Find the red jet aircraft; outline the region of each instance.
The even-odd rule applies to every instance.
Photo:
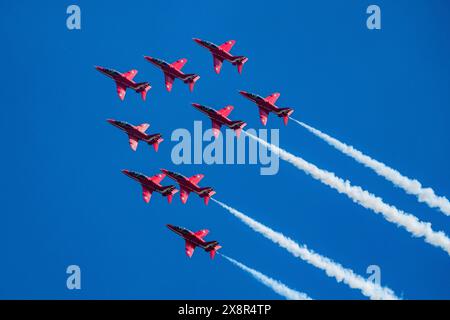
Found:
[[[146,134],[145,132],[150,125],[148,123],[144,123],[138,126],[132,125],[126,122],[112,119],[108,119],[107,122],[126,132],[128,134],[130,147],[134,151],[136,151],[138,145],[139,139],[153,146],[156,152],[158,151],[159,145],[163,140],[161,133],[151,134]]]
[[[219,46],[208,41],[203,40],[196,38],[192,39],[202,46],[208,49],[213,55],[214,69],[217,74],[219,74],[222,66],[223,61],[226,60],[237,66],[238,72],[241,73],[243,65],[248,61],[248,58],[244,56],[234,56],[231,54],[229,52],[235,43],[235,40],[230,40],[226,42]]]
[[[194,251],[197,246],[201,248],[210,253],[211,259],[214,259],[215,254],[221,247],[217,241],[211,241],[207,242],[203,239],[210,231],[205,229],[195,232],[193,232],[187,229],[180,227],[167,224],[167,227],[171,230],[185,239],[185,252],[188,257],[192,257]]]
[[[115,70],[97,66],[95,68],[102,73],[111,78],[116,82],[117,92],[119,98],[123,101],[125,97],[127,87],[130,88],[141,94],[142,99],[145,101],[147,92],[151,87],[149,83],[145,82],[137,83],[132,80],[137,75],[138,71],[134,69],[124,73],[121,73]]]
[[[170,64],[165,61],[156,58],[145,56],[145,59],[161,69],[163,71],[165,78],[165,82],[167,91],[171,91],[174,80],[177,78],[181,80],[185,83],[189,84],[189,88],[192,93],[196,81],[200,79],[200,76],[196,74],[184,74],[181,70],[186,63],[188,59],[183,58],[175,62]]]
[[[220,129],[223,124],[231,129],[235,130],[237,136],[238,138],[243,127],[247,125],[245,122],[239,120],[235,121],[229,120],[228,116],[234,108],[234,107],[230,105],[218,110],[213,109],[196,103],[192,103],[192,106],[204,113],[212,120],[212,127],[214,136],[217,137],[220,133]]]
[[[173,195],[179,191],[172,185],[163,186],[159,183],[164,179],[165,175],[161,173],[151,177],[148,177],[140,173],[135,172],[127,170],[121,170],[124,174],[140,183],[142,187],[143,200],[147,203],[149,203],[153,190],[167,197],[169,203],[171,203]]]
[[[293,109],[289,108],[278,108],[275,104],[281,93],[274,93],[265,98],[261,97],[261,96],[243,91],[238,91],[241,95],[257,104],[259,109],[260,119],[263,125],[266,125],[267,121],[268,115],[271,112],[275,113],[278,117],[282,117],[285,125],[287,125],[289,117],[294,111]]]
[[[204,199],[204,203],[207,205],[210,197],[216,193],[211,187],[204,187],[202,188],[197,185],[202,179],[205,176],[202,174],[197,174],[189,178],[182,175],[165,169],[161,169],[161,171],[174,180],[179,184],[180,188],[180,197],[183,204],[187,202],[190,192],[194,192],[202,198]]]

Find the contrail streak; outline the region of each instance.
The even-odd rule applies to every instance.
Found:
[[[307,248],[306,246],[297,244],[296,242],[280,233],[275,231],[229,206],[211,197],[211,199],[239,219],[253,230],[261,234],[281,247],[285,249],[293,255],[322,270],[324,270],[329,277],[334,277],[337,282],[343,282],[352,288],[361,290],[362,294],[372,299],[394,300],[398,299],[392,290],[367,280],[356,274],[351,270],[346,268],[326,257],[320,255]]]
[[[431,227],[431,223],[419,221],[416,217],[397,208],[391,205],[384,203],[382,199],[372,194],[358,186],[351,185],[349,181],[341,179],[331,172],[323,170],[299,157],[298,157],[243,130],[244,133],[268,148],[282,159],[288,162],[309,175],[341,193],[346,195],[355,202],[368,209],[370,209],[376,213],[381,213],[386,220],[404,228],[416,237],[424,237],[426,242],[442,249],[450,255],[450,240],[443,231],[435,232]]]
[[[409,194],[417,196],[419,202],[423,202],[433,208],[437,208],[445,214],[445,215],[450,216],[450,202],[446,197],[438,196],[435,194],[432,188],[424,188],[419,181],[404,176],[396,170],[364,154],[352,146],[350,146],[306,124],[293,118],[290,118],[295,122],[343,153],[376,172],[376,173],[404,190]]]
[[[282,283],[265,275],[260,272],[249,267],[223,254],[218,253],[230,262],[241,269],[249,273],[256,279],[260,282],[273,290],[273,291],[289,300],[313,300],[304,293],[299,292],[288,287]]]

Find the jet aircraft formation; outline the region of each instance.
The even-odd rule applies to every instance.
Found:
[[[206,206],[209,200],[216,192],[212,187],[199,187],[199,182],[204,178],[204,174],[196,174],[190,177],[162,168],[160,173],[150,176],[130,170],[121,170],[125,175],[139,183],[142,189],[142,195],[145,202],[149,203],[153,192],[157,192],[168,199],[168,203],[172,203],[173,195],[180,191],[180,198],[183,204],[187,202],[190,192],[194,193],[204,200]],[[194,73],[185,73],[181,70],[189,60],[182,58],[172,63],[167,62],[161,59],[148,56],[144,56],[145,59],[163,71],[166,90],[171,92],[175,79],[178,79],[189,85],[189,90],[193,91],[195,84],[201,77]],[[247,56],[233,56],[230,52],[236,41],[231,39],[220,45],[194,37],[196,43],[209,50],[213,58],[214,71],[219,75],[223,62],[227,61],[237,67],[238,73],[242,74],[243,66],[248,60]],[[148,82],[137,82],[133,80],[139,71],[135,69],[122,73],[113,69],[97,66],[97,70],[115,81],[118,97],[123,101],[128,88],[141,94],[142,100],[146,100],[147,92],[152,88]],[[136,151],[140,140],[152,146],[157,153],[160,144],[163,140],[161,133],[150,134],[146,132],[150,125],[146,123],[135,125],[119,120],[107,119],[107,122],[123,131],[127,134],[131,150]],[[214,137],[219,137],[221,127],[225,126],[235,131],[238,138],[242,130],[247,124],[241,120],[232,120],[228,118],[234,107],[229,105],[217,110],[198,103],[192,103],[193,107],[207,116],[211,120]],[[221,248],[217,241],[206,241],[202,239],[210,232],[206,229],[194,232],[182,227],[166,224],[169,229],[180,236],[185,240],[185,252],[188,257],[192,256],[195,248],[199,247],[210,253],[211,260],[213,259],[217,250]],[[295,111],[290,108],[281,108],[275,105],[281,93],[273,93],[265,98],[256,94],[243,91],[238,91],[241,95],[255,103],[258,107],[261,123],[266,126],[269,113],[273,113],[279,117],[283,118],[284,124],[287,125],[289,117]],[[173,185],[161,185],[162,180],[167,176],[179,185],[179,190]]]

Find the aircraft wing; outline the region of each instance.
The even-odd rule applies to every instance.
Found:
[[[183,188],[180,188],[180,197],[183,204],[185,204],[187,202],[189,195],[190,191],[187,190]]]
[[[150,180],[155,183],[160,184],[160,182],[164,179],[166,175],[164,173],[160,173],[160,174],[155,175],[151,177],[149,177],[149,181]]]
[[[134,137],[130,135],[128,136],[129,138],[129,142],[130,146],[133,151],[136,151],[138,144],[138,139],[137,139]]]
[[[203,179],[204,175],[202,174],[197,174],[187,179],[190,181],[190,182],[196,185]]]
[[[201,230],[200,230],[194,233],[196,236],[202,239],[209,233],[209,230],[205,229]]]
[[[219,74],[222,66],[223,60],[224,59],[220,59],[222,58],[215,56],[217,55],[213,55],[214,69],[217,74]]]
[[[193,254],[196,246],[192,243],[186,240],[185,246],[185,250],[186,254],[188,257],[192,257]]]
[[[142,192],[144,200],[147,203],[149,203],[152,193],[152,191],[144,186],[142,184]]]
[[[229,117],[228,116],[234,108],[234,107],[230,105],[228,106],[227,106],[217,111],[217,113],[225,117]]]
[[[143,123],[135,127],[137,130],[143,133],[145,133],[145,131],[149,128],[150,124],[146,123]]]
[[[137,75],[138,71],[134,69],[124,73],[123,76],[127,78],[129,80],[133,80],[133,78]]]
[[[219,47],[223,50],[227,52],[229,52],[231,50],[235,43],[235,40],[230,40],[220,45]]]
[[[259,112],[261,123],[264,125],[266,125],[268,116],[268,112],[264,109],[263,108],[259,108]]]
[[[185,58],[181,58],[183,59],[179,59],[170,65],[179,70],[181,70],[186,63],[187,63],[187,59]]]
[[[214,120],[212,120],[212,129],[214,137],[218,137],[220,133],[221,125],[220,123]]]
[[[275,104],[280,95],[280,93],[276,93],[278,92],[274,93],[265,98],[266,101],[272,104]]]
[[[116,85],[117,93],[118,95],[121,100],[124,100],[126,92],[126,87],[125,87],[117,82],[116,81]]]
[[[167,91],[171,91],[174,80],[174,78],[170,75],[166,73],[164,74],[165,78],[165,82]]]

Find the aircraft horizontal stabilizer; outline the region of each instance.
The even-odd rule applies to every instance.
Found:
[[[235,60],[231,63],[234,65],[236,65],[239,73],[240,74],[242,73],[242,69],[244,64],[248,61],[248,58],[244,56],[239,56],[235,58]]]
[[[209,241],[211,242],[206,242],[205,251],[209,252],[210,254],[211,259],[214,259],[215,255],[217,251],[218,250],[222,248],[219,244],[218,241]]]
[[[206,188],[201,188],[200,194],[199,194],[204,200],[205,205],[208,205],[209,200],[216,192],[210,187],[204,187]]]
[[[143,82],[141,83],[137,83],[136,86],[136,92],[141,93],[142,100],[145,101],[147,93],[151,88],[150,84],[147,82]]]
[[[191,92],[193,91],[196,80],[197,82],[200,78],[200,76],[195,74],[187,74],[184,79],[183,82],[189,84],[189,88]]]
[[[248,124],[243,121],[237,120],[239,121],[232,121],[231,127],[235,132],[237,137],[239,137],[242,130],[242,129]]]
[[[165,190],[164,190],[162,194],[167,197],[169,205],[172,201],[173,197],[173,195],[177,193],[179,191],[172,185],[168,185],[170,186],[167,186]]]
[[[293,109],[289,108],[280,108],[277,114],[279,117],[283,117],[284,124],[287,125],[288,121],[288,120],[290,116],[294,111]]]

